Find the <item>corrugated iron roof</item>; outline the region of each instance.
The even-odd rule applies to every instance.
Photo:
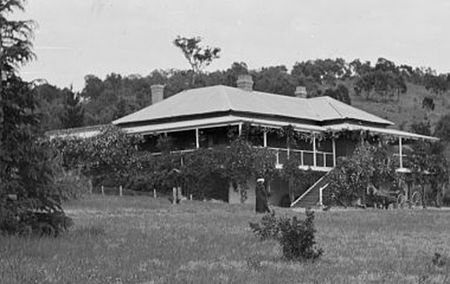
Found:
[[[243,112],[271,116],[280,116],[303,120],[309,120],[315,122],[324,122],[330,120],[352,119],[372,123],[387,125],[393,125],[392,122],[345,104],[329,97],[321,97],[305,99],[255,91],[248,92],[240,89],[221,85],[186,90],[155,104],[114,121],[113,124],[120,124],[149,121],[160,119],[228,111]]]
[[[427,140],[438,141],[438,138],[429,136],[421,135],[404,131],[394,129],[386,128],[381,128],[350,124],[351,123],[342,123],[340,124],[331,125],[324,128],[327,130],[334,131],[344,131],[342,130],[356,131],[360,130],[383,134],[412,139],[423,139]]]

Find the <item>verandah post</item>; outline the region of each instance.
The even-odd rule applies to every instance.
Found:
[[[400,168],[403,168],[403,151],[402,146],[403,148],[402,141],[402,137],[399,137],[399,164]]]
[[[335,138],[332,138],[332,144],[333,160],[333,167],[336,167],[336,147]]]
[[[267,133],[264,129],[263,136],[263,147],[265,147],[266,149],[267,145]]]
[[[323,206],[323,187],[320,187],[319,190],[319,206]]]
[[[199,133],[199,128],[196,128],[195,130],[196,146],[197,149],[200,148],[200,144]]]
[[[290,146],[291,142],[289,138],[290,137],[286,137],[286,141],[287,155],[287,159],[291,158],[290,157]]]
[[[317,165],[316,149],[316,138],[314,132],[312,136],[313,142],[313,166],[316,167]]]

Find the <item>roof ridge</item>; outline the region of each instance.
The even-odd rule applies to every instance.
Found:
[[[232,106],[231,101],[229,97],[229,95],[225,90],[224,88],[220,88],[221,92],[221,93],[225,98],[226,103],[227,103],[229,111],[230,110],[232,110]],[[220,85],[218,86],[222,86],[224,85]]]
[[[316,112],[312,106],[311,103],[312,102],[311,98],[306,98],[302,100],[304,101],[308,104],[308,108],[312,110],[314,110],[314,111],[311,112],[315,114],[314,115],[321,121],[325,121],[324,120],[320,114]]]
[[[327,97],[328,104],[336,111],[341,118],[346,118],[348,117],[344,117],[340,111],[338,111],[338,109],[331,103],[335,101],[331,101],[328,96],[324,96]]]

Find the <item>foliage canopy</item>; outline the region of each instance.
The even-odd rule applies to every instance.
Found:
[[[52,151],[40,137],[39,116],[36,112],[36,103],[31,84],[24,81],[17,75],[17,68],[32,59],[34,56],[31,50],[32,22],[27,21],[10,20],[6,17],[16,10],[23,10],[23,1],[17,0],[0,0],[0,231],[11,233],[38,232],[56,235],[70,225],[61,207],[61,196],[54,182],[54,156]]]

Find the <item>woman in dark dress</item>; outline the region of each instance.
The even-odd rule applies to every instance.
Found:
[[[268,205],[268,193],[264,185],[264,180],[263,178],[259,178],[258,180],[257,178],[256,189],[256,203],[255,210],[256,208],[256,213],[270,213],[271,211]]]

